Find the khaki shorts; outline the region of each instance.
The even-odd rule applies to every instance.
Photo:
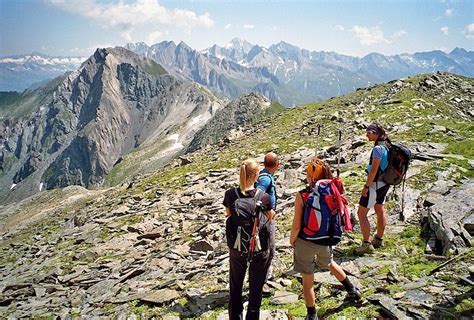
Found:
[[[333,258],[332,250],[331,246],[320,245],[298,238],[297,238],[294,249],[294,270],[300,273],[307,274],[311,274],[318,270],[318,266],[321,269],[327,269]]]

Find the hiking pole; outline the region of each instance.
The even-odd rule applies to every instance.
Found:
[[[401,207],[401,211],[399,217],[401,221],[403,221],[405,220],[404,209],[404,200],[405,188],[405,184],[406,174],[403,179],[402,188],[402,192]]]
[[[336,174],[337,172],[337,178],[339,178],[340,172],[340,155],[342,140],[342,132],[339,128],[338,135],[338,142],[339,140],[338,146],[339,144],[338,148],[337,165]]]

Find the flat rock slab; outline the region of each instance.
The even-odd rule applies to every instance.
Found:
[[[285,304],[289,304],[296,303],[298,300],[298,295],[294,293],[285,291],[276,291],[273,298],[272,297],[271,303],[276,305]]]
[[[404,299],[410,302],[410,304],[415,305],[420,305],[422,304],[431,302],[433,300],[433,296],[422,291],[418,290],[409,290],[404,294]]]
[[[170,302],[180,297],[179,293],[175,290],[169,289],[163,289],[161,290],[155,291],[151,291],[142,295],[140,298],[141,302],[142,301],[159,305],[169,302]]]
[[[393,299],[387,296],[380,294],[375,294],[368,297],[366,298],[370,301],[377,301],[381,306],[384,312],[392,319],[398,319],[402,320],[409,319],[404,312],[397,307],[397,302]]]
[[[338,281],[336,277],[332,275],[329,271],[325,271],[327,272],[316,272],[314,275],[314,282],[317,283],[321,283],[332,286],[341,287],[343,286],[340,281]],[[356,287],[360,287],[360,283],[358,279],[357,278],[350,275],[348,275],[349,279]]]

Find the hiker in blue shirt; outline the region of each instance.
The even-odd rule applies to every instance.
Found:
[[[270,152],[265,155],[264,160],[264,168],[260,171],[258,179],[255,186],[263,191],[270,196],[271,205],[274,212],[276,212],[276,205],[277,199],[275,182],[274,177],[275,172],[279,169],[280,163],[277,155],[274,152]],[[275,240],[276,226],[275,219],[272,219],[270,227],[270,260],[272,259],[275,253]],[[266,281],[271,277],[272,270],[270,266],[267,274]]]
[[[371,153],[369,164],[366,170],[367,174],[366,182],[362,192],[357,213],[361,230],[363,237],[363,242],[359,248],[356,248],[355,253],[361,255],[368,253],[373,253],[375,248],[380,248],[383,244],[383,236],[387,221],[387,218],[384,206],[385,197],[389,189],[388,185],[380,179],[380,173],[384,171],[388,165],[388,153],[387,144],[390,144],[391,142],[383,127],[376,123],[372,123],[366,129],[366,135],[369,141],[374,141],[374,146]],[[369,211],[373,206],[377,219],[377,223],[376,234],[370,242],[371,227],[367,216]]]

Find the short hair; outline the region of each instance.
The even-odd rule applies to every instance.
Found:
[[[266,154],[264,158],[264,166],[269,168],[273,168],[274,167],[279,163],[278,157],[274,152],[270,152]]]

